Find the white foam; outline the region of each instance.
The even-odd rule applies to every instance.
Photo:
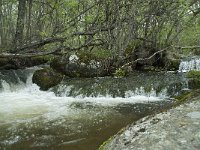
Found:
[[[67,115],[75,113],[70,107],[71,104],[75,102],[81,103],[85,103],[89,102],[92,105],[99,105],[108,107],[115,106],[119,104],[132,103],[141,103],[153,101],[159,101],[164,100],[160,97],[156,97],[155,93],[152,88],[152,90],[149,94],[145,94],[143,87],[139,89],[134,92],[130,92],[132,91],[127,92],[125,98],[119,97],[114,98],[109,95],[105,96],[93,97],[84,97],[80,96],[76,97],[65,97],[66,92],[62,97],[57,97],[53,92],[47,91],[40,91],[38,86],[34,84],[28,85],[23,88],[16,88],[16,91],[11,91],[9,86],[5,81],[4,86],[4,91],[0,93],[0,122],[6,118],[7,121],[16,120],[24,120],[24,118],[32,118],[41,116],[49,118],[56,118]],[[69,87],[65,89],[71,89]]]
[[[77,114],[76,110],[70,107],[71,104],[76,103],[81,103],[83,104],[88,103],[92,105],[98,105],[107,107],[111,107],[116,106],[120,104],[135,103],[143,103],[155,101],[160,101],[167,97],[166,90],[159,92],[162,94],[156,94],[155,90],[152,88],[150,92],[146,93],[144,89],[145,88],[141,87],[133,91],[127,91],[124,98],[120,97],[113,98],[110,94],[104,95],[99,95],[95,97],[91,95],[91,97],[85,97],[79,94],[78,96],[79,90],[77,93],[77,97],[70,97],[65,95],[69,95],[70,91],[74,86],[60,86],[59,92],[61,92],[60,97],[56,96],[53,92],[49,91],[41,91],[38,86],[32,83],[32,75],[30,75],[27,80],[27,83],[19,82],[19,84],[15,85],[10,84],[3,80],[1,82],[3,89],[0,93],[0,123],[6,121],[10,122],[16,120],[21,121],[29,119],[32,119],[40,117],[45,117],[49,119],[58,118],[63,116]]]

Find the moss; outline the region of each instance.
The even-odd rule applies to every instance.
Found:
[[[191,78],[200,79],[200,71],[198,71],[192,70],[194,71],[189,71],[187,74],[187,78]]]
[[[174,105],[179,105],[188,101],[190,101],[194,99],[195,97],[199,97],[200,89],[196,89],[189,91],[185,92],[180,95],[174,97],[177,103]]]
[[[111,51],[102,49],[94,49],[91,51],[79,51],[77,54],[78,58],[79,56],[80,62],[86,63],[84,64],[89,64],[91,60],[95,60],[99,61],[97,60],[102,60],[110,58],[112,55]]]
[[[44,56],[38,56],[32,57],[32,60],[35,61],[42,61],[46,62],[51,61],[55,58],[54,57],[53,55],[46,55]]]
[[[113,140],[114,136],[111,137],[107,140],[104,142],[102,143],[104,144],[101,144],[98,150],[105,150],[106,147],[104,146],[109,145],[109,143]]]
[[[103,59],[107,59],[112,56],[112,52],[110,50],[100,49],[93,49],[91,52],[91,53],[94,58]]]
[[[126,76],[126,74],[125,70],[124,70],[120,68],[116,70],[114,74],[115,77],[122,77]]]
[[[181,103],[186,101],[190,98],[192,97],[192,92],[190,91],[188,92],[186,92],[180,95],[175,97],[175,99],[178,101],[176,102],[181,102]]]

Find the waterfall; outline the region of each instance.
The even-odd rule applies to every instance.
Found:
[[[200,70],[200,58],[199,57],[196,57],[192,58],[188,60],[183,60],[180,64],[179,68],[179,72],[188,72],[192,70]]]
[[[45,92],[46,93],[54,93],[55,97],[66,98],[75,98],[87,100],[89,99],[102,98],[109,99],[113,98],[113,100],[121,100],[121,102],[126,99],[136,99],[140,100],[146,98],[147,101],[153,98],[165,99],[172,95],[176,95],[181,89],[185,88],[184,81],[180,75],[168,74],[145,74],[135,73],[135,75],[124,79],[104,78],[79,79],[71,79],[67,80]],[[32,69],[13,71],[1,72],[0,77],[0,92],[19,92],[22,94],[31,94],[40,95],[42,91],[40,91],[38,86],[32,83],[32,76],[34,71],[39,68],[32,68]]]

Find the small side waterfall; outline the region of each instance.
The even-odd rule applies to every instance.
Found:
[[[200,70],[200,57],[195,57],[193,58],[192,58],[188,60],[183,60],[180,65],[179,68],[179,72],[187,72],[193,70]]]

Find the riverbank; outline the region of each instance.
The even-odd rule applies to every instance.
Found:
[[[142,119],[132,124],[125,128],[112,138],[105,143],[100,149],[103,150],[128,150],[132,149],[137,150],[163,150],[167,149],[186,150],[200,150],[200,134],[199,130],[200,120],[200,93],[194,97],[188,99],[189,101],[175,108],[173,108],[165,112],[158,114],[154,116],[149,116]],[[200,90],[196,91],[197,94]]]

